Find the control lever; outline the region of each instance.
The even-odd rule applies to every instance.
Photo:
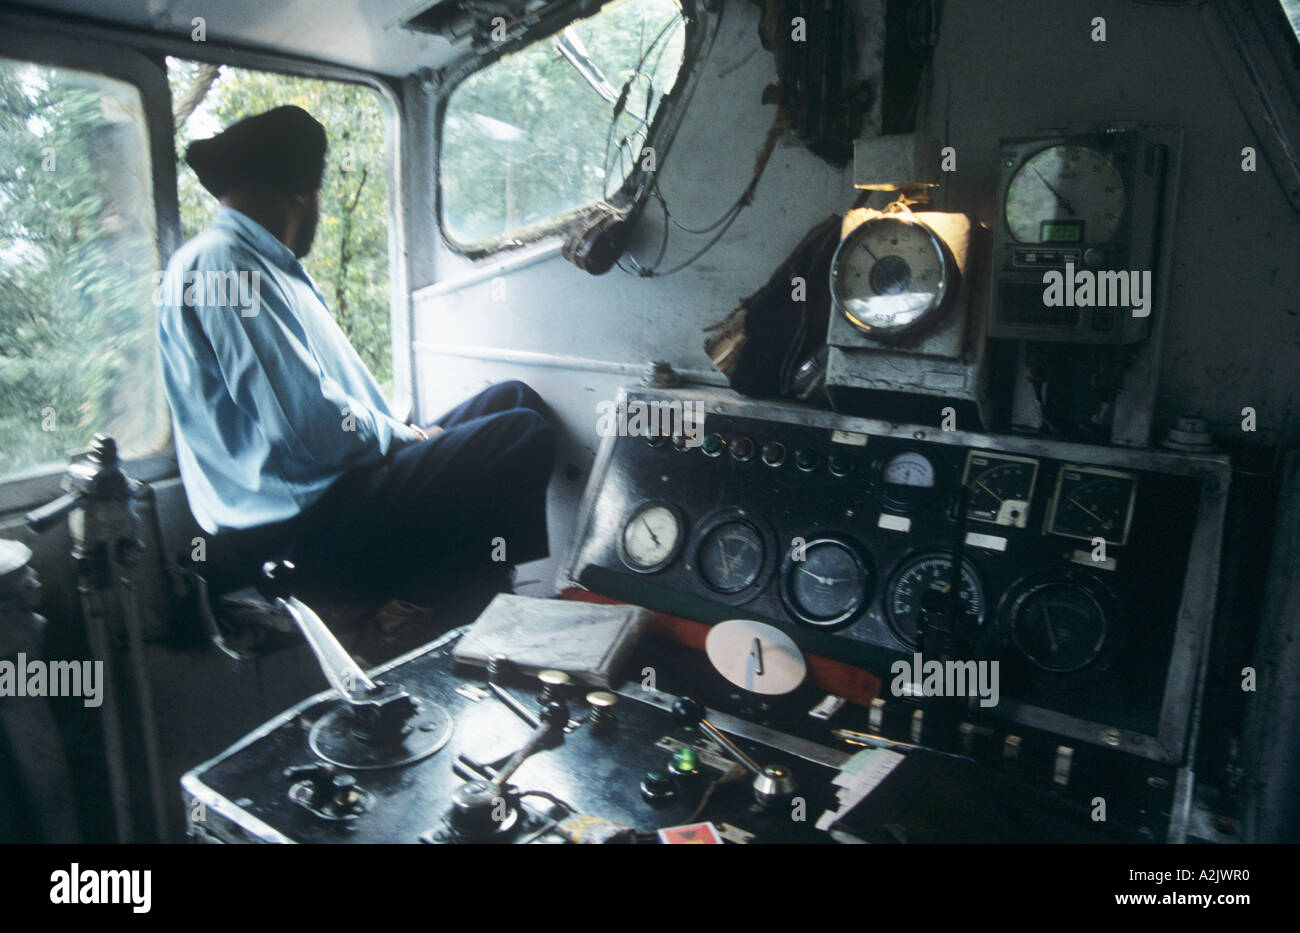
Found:
[[[286,561],[264,563],[258,588],[295,622],[313,652],[325,676],[343,702],[343,706],[320,718],[312,730],[310,739],[313,750],[325,761],[351,768],[379,768],[408,763],[433,753],[451,737],[452,720],[438,704],[417,699],[400,686],[373,681],[347,652],[316,613],[288,591],[296,573],[293,563]]]
[[[263,567],[263,584],[259,588],[293,619],[311,648],[327,679],[352,712],[358,727],[358,737],[383,745],[390,745],[400,741],[412,728],[411,723],[418,711],[417,703],[400,687],[372,681],[342,646],[315,612],[287,591],[294,572],[293,563],[285,562],[266,562]]]
[[[464,839],[486,839],[509,831],[518,820],[518,795],[509,789],[508,780],[533,753],[551,742],[568,721],[569,711],[564,702],[552,701],[545,705],[527,742],[498,770],[487,779],[476,779],[465,782],[452,793],[450,806],[444,818],[454,833]],[[480,766],[482,773],[488,773],[487,769]]]
[[[759,766],[755,761],[704,717],[707,711],[697,700],[681,696],[673,704],[673,713],[679,724],[686,726],[697,726],[722,747],[740,764],[753,775],[752,787],[755,799],[759,805],[765,808],[793,795],[797,787],[793,774],[783,766]]]

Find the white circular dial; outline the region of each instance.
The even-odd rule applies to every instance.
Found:
[[[919,453],[908,451],[896,455],[888,461],[883,470],[883,479],[885,483],[902,486],[932,488],[935,484],[934,466],[926,457]]]
[[[676,551],[681,534],[681,525],[677,516],[667,505],[649,504],[638,509],[624,527],[622,538],[623,550],[626,561],[635,569],[643,570],[654,569],[668,561]]]
[[[804,657],[791,638],[779,629],[767,624],[750,620],[731,620],[718,623],[711,628],[706,639],[706,652],[715,669],[733,685],[750,692],[766,695],[789,694],[803,682],[807,669]]]
[[[882,336],[894,335],[918,326],[926,316],[940,308],[950,281],[945,253],[935,234],[921,222],[896,217],[879,217],[862,223],[842,242],[833,260],[831,275],[832,294],[837,306],[850,322],[865,331]]]
[[[1104,243],[1112,238],[1123,216],[1125,199],[1124,183],[1111,161],[1101,153],[1085,146],[1059,145],[1044,149],[1027,159],[1010,181],[1005,198],[1005,214],[1008,227],[1017,241],[1028,243]]]

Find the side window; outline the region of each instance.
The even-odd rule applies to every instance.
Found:
[[[168,58],[168,66],[177,132],[177,181],[183,239],[193,237],[207,225],[217,204],[185,162],[185,149],[191,141],[213,135],[238,120],[284,104],[294,104],[308,111],[325,126],[328,137],[326,170],[322,180],[321,217],[314,244],[302,264],[322,292],[336,320],[389,399],[393,397],[391,328],[392,310],[389,276],[389,196],[385,114],[378,94],[369,87]]]
[[[151,161],[141,94],[132,84],[79,71],[0,59],[0,481],[35,467],[63,465],[70,450],[86,447],[96,431],[112,432],[126,457],[155,452],[167,443],[170,422],[163,398],[154,340],[153,273],[158,263]]]
[[[441,220],[444,232],[455,245],[467,251],[485,251],[510,239],[520,239],[541,234],[617,191],[639,169],[653,171],[653,154],[642,151],[662,97],[672,89],[682,66],[686,22],[676,0],[622,0],[469,76],[452,91],[443,114],[440,164]]]

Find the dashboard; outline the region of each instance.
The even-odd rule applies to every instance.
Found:
[[[1032,438],[995,437],[851,418],[785,403],[753,401],[719,390],[625,390],[620,406],[663,415],[645,428],[604,439],[563,581],[632,603],[710,623],[743,617],[774,624],[806,651],[856,665],[887,680],[891,665],[920,651],[925,614],[957,585],[959,610],[975,658],[998,661],[1001,696],[989,715],[1169,764],[1183,760],[1213,594],[1229,470],[1224,458],[1094,447]],[[953,554],[960,550],[960,574],[953,574]]]

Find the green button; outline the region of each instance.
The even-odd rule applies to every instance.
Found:
[[[707,434],[702,443],[703,452],[710,456],[715,456],[721,453],[726,445],[725,441],[719,434]]]
[[[698,769],[698,753],[693,747],[687,746],[682,746],[675,751],[673,755],[673,764],[678,771],[687,772],[692,772]]]

